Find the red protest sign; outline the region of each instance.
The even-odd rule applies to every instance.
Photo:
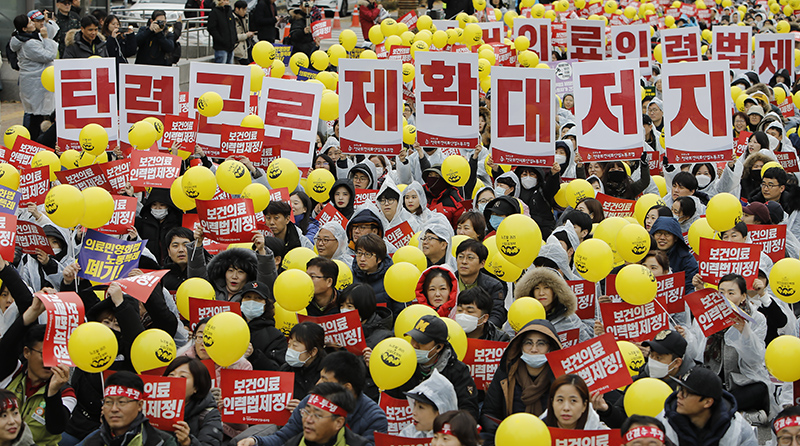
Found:
[[[34,223],[23,221],[18,221],[17,224],[16,237],[16,241],[21,247],[23,253],[27,254],[36,255],[36,250],[39,249],[50,255],[55,255],[44,232],[43,228]]]
[[[794,72],[794,34],[755,34],[755,51],[754,70],[758,73],[760,81],[767,84],[773,75],[780,69],[787,69],[790,74]]]
[[[666,309],[668,313],[679,313],[685,311],[685,306],[683,298],[685,291],[685,271],[678,272],[657,277],[657,291],[656,300]]]
[[[624,444],[620,435],[619,430],[591,430],[569,429],[563,429],[552,427],[548,427],[553,445],[560,446],[576,445],[607,446],[620,446]]]
[[[717,285],[722,277],[728,274],[738,274],[744,277],[749,289],[757,276],[760,259],[761,245],[725,241],[701,238],[700,242],[699,263],[699,273],[704,282]]]
[[[400,45],[392,45],[389,51],[388,59],[401,61],[403,63],[413,63],[414,59],[411,54],[410,46]]]
[[[14,260],[15,240],[17,229],[17,219],[15,215],[0,213],[0,258]]]
[[[198,214],[203,231],[208,233],[215,240],[228,243],[250,242],[253,237],[253,232],[257,229],[252,200],[240,198],[235,199],[215,200],[196,200]]]
[[[530,43],[529,49],[540,55],[540,59],[543,63],[549,61],[552,53],[551,44],[551,20],[543,18],[537,19],[520,18],[513,20],[513,37],[523,36],[527,37]]]
[[[699,28],[695,27],[688,27],[684,28],[666,29],[660,30],[661,36],[662,51],[664,66],[684,61],[687,62],[698,62],[701,60],[700,45],[700,35]]]
[[[164,132],[162,138],[162,147],[172,147],[175,143],[179,143],[179,148],[186,151],[193,152],[197,140],[198,124],[198,120],[185,116],[168,115],[165,117]],[[180,93],[183,95],[188,93]]]
[[[221,395],[223,400],[222,421],[228,423],[261,424],[271,424],[284,425],[291,415],[286,406],[292,398],[294,385],[294,373],[285,372],[254,371],[222,369],[220,381]]]
[[[554,351],[547,354],[547,361],[556,377],[565,374],[578,374],[586,383],[590,391],[599,391],[603,393],[630,384],[632,380],[622,356],[612,335],[608,333],[568,348]]]
[[[111,218],[107,224],[97,229],[100,232],[107,234],[121,235],[126,234],[129,229],[133,228],[137,211],[137,199],[134,197],[115,195],[113,196],[114,204],[114,211]]]
[[[111,192],[113,192],[102,167],[99,165],[91,165],[63,171],[59,171],[55,173],[58,180],[63,184],[70,184],[81,190],[91,187],[101,187]]]
[[[378,190],[372,189],[356,189],[356,195],[354,203],[355,207],[360,206],[364,204],[368,201],[374,204],[376,203]]]
[[[605,55],[606,40],[605,29],[605,23],[597,21],[573,20],[568,20],[566,22],[569,45],[567,45],[568,53],[567,59],[577,59],[585,61],[594,60],[603,60]]]
[[[122,278],[113,282],[119,284],[125,294],[129,295],[144,303],[148,300],[150,295],[163,277],[169,270],[155,270],[140,275]]]
[[[68,351],[68,340],[73,330],[84,321],[84,307],[79,295],[73,292],[65,292],[54,294],[42,293],[35,294],[44,305],[47,313],[47,322],[44,342],[42,350],[43,363],[45,367],[53,367],[63,364],[74,367]]]
[[[734,311],[725,297],[715,289],[707,288],[690,294],[685,296],[685,300],[698,323],[705,337],[708,337],[717,332],[729,327],[734,324]]]
[[[580,319],[593,319],[595,316],[595,304],[596,288],[595,283],[585,280],[572,280],[567,282],[568,286],[572,289],[573,293],[577,296],[578,302],[576,313]]]
[[[141,413],[146,416],[151,425],[161,430],[168,431],[175,431],[173,425],[184,419],[186,383],[184,378],[157,376],[144,374],[139,375],[144,382],[144,404]]]
[[[793,103],[793,96],[787,95],[783,102],[777,104],[782,116],[786,118],[790,118],[795,116],[795,107]],[[795,153],[791,152],[793,154]]]
[[[117,139],[119,115],[117,107],[116,62],[113,58],[95,58],[93,59],[57,59],[54,63],[54,83],[60,87],[55,96],[56,102],[55,107],[58,145],[62,150],[71,149],[80,150],[79,139],[80,131],[91,122],[101,125],[109,135],[109,143],[113,148]]]
[[[49,166],[44,166],[35,168],[25,168],[20,170],[20,184],[18,190],[20,194],[20,198],[19,202],[21,206],[31,202],[39,205],[43,204],[47,193],[50,189]]]
[[[212,317],[220,313],[227,312],[233,312],[241,316],[240,303],[236,302],[220,301],[189,297],[189,305],[190,321],[193,330],[197,323],[202,319]]]
[[[599,201],[600,201],[603,207],[604,214],[606,218],[615,217],[628,217],[633,216],[634,210],[635,200],[628,200],[614,197],[598,192],[595,197]]]
[[[348,312],[320,317],[312,317],[298,313],[298,322],[310,321],[315,323],[323,328],[325,333],[325,345],[334,345],[345,348],[356,355],[360,355],[366,347],[362,326],[358,314],[351,314],[357,312]]]
[[[640,342],[652,339],[659,332],[669,327],[668,312],[654,301],[641,305],[632,305],[625,302],[615,303],[601,303],[600,308],[605,332],[613,334],[614,338],[618,340],[627,340],[633,342]]]
[[[119,76],[120,116],[119,131],[121,140],[125,145],[129,144],[128,133],[133,124],[148,117],[156,117],[163,123],[165,115],[173,115],[178,113],[180,105],[178,100],[180,71],[179,67],[133,64],[123,64],[118,67]]]
[[[416,28],[416,24],[418,19],[415,11],[412,10],[401,17],[398,21],[400,23],[405,23],[409,30],[413,30]]]
[[[775,262],[785,257],[786,229],[788,228],[784,225],[748,225],[748,235],[753,243],[762,246],[762,252]]]
[[[332,35],[332,21],[329,19],[324,19],[311,23],[312,37],[315,39],[330,39]]]
[[[221,243],[215,240],[211,237],[203,237],[203,248],[212,255],[214,255],[226,249],[228,245],[227,243]],[[198,214],[184,214],[182,220],[182,226],[193,231],[196,225],[200,224]]]
[[[180,175],[181,157],[162,152],[137,150],[133,152],[131,157],[130,180],[131,185],[142,187],[150,187],[169,188],[174,180]]]
[[[386,415],[388,422],[388,435],[397,435],[405,427],[413,421],[412,414],[412,409],[407,400],[408,399],[396,399],[381,391],[379,399],[379,405],[381,409]]]
[[[790,152],[774,152],[777,159],[786,172],[792,173],[796,173],[800,171],[798,167],[798,161],[796,153],[794,151]]]
[[[563,348],[571,347],[578,344],[580,339],[580,329],[578,328],[558,332],[558,336]]]
[[[333,205],[331,201],[322,208],[321,213],[316,217],[319,222],[320,228],[324,225],[329,222],[334,221],[340,224],[345,229],[348,221]]]
[[[219,153],[219,158],[227,158],[231,156],[243,156],[254,162],[261,161],[262,153],[262,148],[264,141],[264,127],[256,129],[232,125],[223,125],[221,143]]]
[[[486,390],[491,383],[500,361],[508,343],[503,342],[477,339],[467,338],[467,351],[462,362],[469,366],[471,375],[475,382],[477,390]]]
[[[269,194],[270,202],[276,201],[283,202],[290,202],[290,197],[289,193],[288,188],[279,188],[277,189],[270,189]]]
[[[734,152],[738,158],[743,156],[748,147],[748,141],[752,133],[745,131],[739,132],[739,136],[734,142]]]
[[[50,149],[43,145],[21,136],[18,136],[15,140],[10,156],[7,162],[19,169],[31,167],[31,164],[36,153],[43,151],[49,151]]]
[[[101,164],[100,166],[104,171],[112,194],[120,194],[124,192],[126,185],[130,179],[130,159],[126,158]]]
[[[411,438],[401,437],[376,431],[374,432],[375,446],[406,446],[431,445],[431,438]],[[408,406],[407,401],[405,406]]]
[[[397,249],[407,245],[413,236],[414,232],[410,225],[406,220],[400,224],[385,231],[385,239]]]
[[[751,60],[752,55],[751,46],[751,27],[743,26],[714,26],[712,29],[713,33],[712,48],[713,46],[712,56],[713,60],[729,60],[731,70],[742,70],[746,71],[750,70],[752,65]]]

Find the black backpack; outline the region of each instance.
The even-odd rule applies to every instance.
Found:
[[[20,69],[18,61],[18,57],[16,52],[12,51],[10,44],[11,38],[6,46],[5,51],[6,49],[6,54],[9,64],[14,70],[19,71]],[[15,32],[12,36],[12,39],[16,34]]]

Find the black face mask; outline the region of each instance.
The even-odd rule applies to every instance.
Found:
[[[444,190],[446,186],[445,182],[439,177],[429,177],[425,179],[428,188],[433,195],[436,196],[440,195]]]
[[[608,175],[608,180],[613,183],[620,183],[624,181],[626,179],[627,175],[625,171],[609,171],[607,177]]]
[[[759,169],[751,169],[750,175],[750,179],[753,181],[760,181],[761,179],[761,170]]]

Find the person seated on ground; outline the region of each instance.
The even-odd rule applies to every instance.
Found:
[[[11,392],[5,389],[0,389],[0,446],[34,446],[35,444],[31,430],[22,419],[19,408],[19,402],[16,396]]]
[[[307,262],[307,274],[311,277],[314,287],[314,296],[306,309],[309,316],[318,317],[339,313],[339,307],[337,304],[337,298],[338,292],[335,288],[339,272],[339,266],[332,260],[327,259],[323,257],[316,257]]]
[[[459,293],[456,310],[455,320],[464,330],[468,338],[507,342],[510,340],[508,334],[499,329],[496,325],[491,322],[490,315],[494,306],[493,300],[482,287],[474,287]]]
[[[442,266],[432,266],[424,271],[419,278],[416,289],[416,301],[432,308],[442,317],[455,317],[458,292],[457,280],[454,273],[449,268]]]
[[[192,444],[200,444],[204,446],[218,446],[222,444],[223,435],[221,417],[215,398],[211,392],[211,377],[207,368],[199,359],[183,356],[175,358],[164,371],[163,376],[182,378],[186,380],[186,390],[184,418],[176,423],[175,437],[180,446],[188,446]]]
[[[771,425],[771,431],[773,435],[773,444],[780,446],[789,446],[793,445],[800,440],[800,411],[800,406],[795,405],[784,408],[775,418]]]
[[[305,321],[294,326],[290,331],[285,359],[285,364],[281,367],[281,371],[294,373],[294,385],[293,398],[287,404],[288,410],[293,411],[301,401],[309,392],[313,385],[319,381],[322,361],[326,355],[324,348],[324,331],[321,326],[311,322]]]
[[[392,259],[388,256],[385,243],[379,235],[369,233],[359,238],[355,245],[355,257],[352,263],[353,282],[366,284],[372,287],[377,303],[385,303],[395,316],[408,305],[398,302],[390,298],[384,288],[384,276],[389,267],[393,264]]]
[[[548,408],[542,416],[547,426],[562,429],[593,430],[608,428],[600,421],[599,417],[590,404],[589,388],[580,376],[573,374],[567,374],[559,377],[550,385]]]
[[[435,369],[434,369],[430,377],[405,394],[411,409],[413,421],[401,430],[398,436],[409,438],[430,438],[434,436],[433,424],[436,417],[440,414],[457,409],[457,400],[455,391],[452,384]]]
[[[695,291],[695,287],[692,283],[692,278],[698,273],[699,269],[698,263],[684,239],[680,225],[676,219],[672,217],[658,217],[649,230],[656,243],[655,248],[667,254],[669,261],[671,270],[675,272],[681,271],[685,271],[685,294],[689,294]]]
[[[283,445],[290,446],[323,445],[332,444],[342,446],[365,446],[370,443],[367,439],[353,432],[347,425],[347,416],[356,409],[356,401],[352,393],[340,384],[333,382],[323,382],[316,385],[312,390],[305,407],[301,409],[303,431],[287,441]]]
[[[287,341],[283,332],[277,328],[274,318],[274,298],[271,289],[263,283],[257,282],[248,282],[243,288],[242,292],[241,311],[248,324],[252,349],[248,349],[246,357],[255,370],[278,371],[285,362],[285,358],[287,347]]]
[[[619,430],[625,446],[666,446],[668,441],[666,438],[665,429],[663,423],[655,418],[647,416],[634,414],[627,418]]]
[[[434,435],[430,446],[478,446],[481,444],[478,425],[469,413],[465,411],[454,411],[456,410],[443,413],[436,417],[433,424],[433,429]]]
[[[503,283],[486,272],[484,268],[489,254],[488,248],[476,240],[465,240],[458,245],[456,252],[456,263],[458,268],[456,274],[458,281],[458,288],[460,292],[476,288],[484,290],[491,299],[493,308],[490,312],[489,322],[498,327],[502,327],[507,318],[507,311],[505,307],[506,289]]]

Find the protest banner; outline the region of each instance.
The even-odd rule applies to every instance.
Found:
[[[530,70],[525,68],[493,67],[491,81],[491,89],[495,94],[491,111],[491,149],[494,162],[534,166],[552,166],[555,153],[555,132],[552,123],[557,112],[555,103],[552,99],[554,95],[555,74],[554,70]]]
[[[578,63],[573,65],[573,76],[577,80],[574,91],[576,124],[578,129],[578,150],[584,161],[603,161],[636,159],[640,157],[642,152],[642,121],[640,89],[638,84],[639,69],[637,60],[611,60],[612,61]]]
[[[162,136],[161,147],[170,148],[177,143],[179,149],[193,153],[197,138],[198,126],[198,120],[187,116],[165,115],[164,132]]]
[[[578,300],[577,305],[576,313],[580,319],[593,319],[595,316],[595,307],[596,287],[595,283],[585,280],[567,280],[567,284],[576,296]]]
[[[117,141],[118,129],[116,62],[115,58],[95,58],[89,59],[82,58],[78,59],[57,59],[53,62],[54,70],[54,84],[59,87],[55,96],[55,104],[57,143],[61,150],[73,149],[80,150],[79,137],[80,132],[87,124],[94,123],[103,127],[109,135],[109,147],[114,147]]]
[[[431,444],[431,438],[407,438],[375,431],[374,434],[375,442],[375,446],[423,446]]]
[[[196,200],[198,215],[203,231],[215,240],[226,243],[250,242],[253,238],[253,232],[257,229],[252,200],[241,198],[214,200]]]
[[[612,26],[610,40],[613,58],[618,60],[633,59],[639,61],[640,76],[650,76],[652,72],[650,63],[651,59],[650,30],[649,25],[644,24],[642,25]]]
[[[477,72],[478,62],[477,54],[471,53],[467,54],[440,52],[418,52],[415,56],[416,61],[415,88],[417,139],[421,146],[448,147],[471,149],[478,145],[478,136],[476,126],[478,122],[479,84]]]
[[[72,185],[81,190],[91,187],[101,187],[111,192],[111,188],[102,167],[94,164],[88,166],[80,167],[68,170],[57,171],[55,174],[59,182]]]
[[[504,38],[506,37],[505,26],[503,22],[490,22],[479,22],[478,24],[482,31],[483,39],[485,43],[503,43]]]
[[[263,120],[265,124],[263,149],[279,149],[270,155],[284,157],[295,163],[302,171],[310,169],[315,146],[323,87],[317,83],[305,83],[284,79],[278,79],[269,77],[263,80],[259,109],[259,115]],[[269,161],[263,159],[261,167],[266,168]]]
[[[238,302],[220,301],[189,297],[189,306],[190,322],[192,330],[194,330],[199,321],[205,318],[209,318],[223,312],[233,312],[241,316],[241,304]]]
[[[329,222],[334,221],[340,224],[343,229],[346,227],[348,220],[334,207],[332,202],[328,202],[322,209],[319,215],[318,213],[317,219],[319,223],[320,228]]]
[[[0,213],[4,213],[8,214],[15,215],[18,208],[21,194],[16,191],[0,185]]]
[[[553,427],[548,427],[550,434],[553,446],[620,446],[624,444],[621,437],[619,430],[592,430],[570,429],[564,429]]]
[[[731,155],[732,138],[731,115],[732,104],[729,89],[730,75],[727,61],[712,61],[666,64],[663,69],[662,78],[664,109],[663,121],[667,156],[671,163],[727,161]]]
[[[323,19],[311,23],[312,37],[315,39],[330,39],[332,35],[332,21],[329,19]]]
[[[25,205],[32,203],[39,205],[44,204],[45,197],[50,188],[49,167],[47,166],[32,168],[25,168],[20,170],[20,184],[18,190],[20,196],[19,201],[20,205]]]
[[[115,235],[121,235],[125,234],[134,227],[135,220],[137,212],[137,199],[133,197],[113,195],[114,205],[114,211],[108,223],[97,229],[100,233]]]
[[[136,150],[131,154],[130,175],[130,182],[132,186],[147,187],[170,188],[171,184],[180,174],[182,160],[178,156],[160,152]]]
[[[416,25],[418,18],[416,12],[412,10],[407,13],[401,17],[396,21],[399,23],[404,23],[408,28],[408,29],[412,31],[416,29]]]
[[[105,163],[99,165],[103,171],[108,183],[107,189],[113,194],[120,194],[125,192],[126,185],[130,179],[130,159],[127,158]]]
[[[129,145],[128,132],[133,124],[148,117],[154,117],[158,119],[164,124],[165,116],[178,114],[180,105],[178,101],[180,69],[176,66],[163,66],[136,64],[119,64],[119,125],[120,141],[123,146]]]
[[[18,136],[15,140],[9,158],[7,162],[19,169],[30,168],[34,157],[39,151],[51,151],[48,147],[28,139],[22,136]]]
[[[187,92],[179,92],[178,98],[179,106],[179,111],[178,116],[183,117],[189,117],[189,101],[188,97],[189,93]]]
[[[13,260],[15,256],[14,254],[15,248],[15,241],[17,229],[17,219],[15,215],[0,213],[0,259],[6,259]]]
[[[169,270],[155,270],[134,276],[121,278],[115,281],[122,289],[123,293],[127,294],[144,303],[146,303],[156,286],[160,285],[160,281]]]
[[[411,54],[410,46],[402,45],[392,45],[389,51],[388,56],[388,60],[397,60],[403,63],[414,63],[414,59]]]
[[[343,313],[317,317],[313,317],[301,314],[297,314],[298,322],[310,321],[322,327],[325,333],[325,344],[344,348],[354,354],[359,355],[363,354],[363,350],[367,347],[360,319],[357,313],[352,311]]]
[[[560,376],[564,374],[578,374],[585,382],[589,388],[590,392],[598,391],[604,393],[630,384],[632,380],[615,340],[611,334],[607,333],[597,337],[568,348],[554,351],[547,353],[547,361],[555,376]]]
[[[777,225],[748,225],[748,236],[753,244],[761,245],[762,249],[762,253],[768,256],[774,263],[785,257],[786,234],[787,226],[779,224]]]
[[[372,189],[356,189],[356,195],[354,203],[354,207],[358,207],[369,201],[374,205],[376,205],[377,196],[378,190]]]
[[[748,71],[752,65],[751,36],[752,30],[750,26],[714,26],[712,30],[713,31],[712,52],[712,60],[725,60],[729,61],[730,69],[736,72]]]
[[[605,57],[606,39],[605,26],[605,22],[601,21],[573,20],[566,20],[566,32],[569,43],[567,46],[567,59],[577,59],[583,61],[602,61]],[[638,62],[636,72],[638,77]]]
[[[402,147],[402,64],[396,60],[363,60],[342,59],[339,65],[339,117],[341,150],[345,153],[352,153],[398,155]]]
[[[181,378],[162,376],[155,376],[147,374],[141,374],[140,376],[144,383],[144,393],[142,413],[153,427],[164,431],[175,432],[173,426],[184,419],[186,392],[186,378]]]
[[[689,294],[684,298],[696,320],[705,337],[708,337],[717,332],[729,327],[734,324],[734,311],[730,303],[721,293],[714,289],[707,288],[702,290]]]
[[[43,303],[46,310],[47,321],[41,355],[44,367],[54,367],[64,364],[70,367],[75,367],[68,352],[68,340],[73,330],[84,321],[84,305],[79,295],[73,292],[63,292],[54,294],[39,292],[34,295]]]
[[[413,421],[412,414],[412,409],[407,399],[397,399],[390,396],[384,392],[380,392],[379,405],[381,409],[386,415],[388,422],[388,435],[397,435],[405,427]]]
[[[787,33],[776,34],[772,33],[768,34],[762,34],[760,33],[755,35],[754,59],[754,69],[763,83],[768,83],[774,74],[781,69],[786,69],[790,74],[794,73],[795,62],[794,43],[794,35]]]
[[[730,242],[701,237],[699,253],[699,273],[704,282],[717,285],[722,277],[729,274],[737,274],[742,276],[750,289],[757,276],[762,246],[757,244]]]
[[[221,143],[218,153],[218,158],[239,157],[244,156],[252,162],[256,163],[261,161],[262,153],[262,148],[264,141],[264,129],[260,128],[256,129],[243,127],[235,125],[223,125]]]
[[[204,148],[218,148],[221,142],[222,124],[238,124],[249,114],[251,70],[249,66],[191,62],[190,66],[189,89],[189,117],[198,119],[197,144]],[[209,117],[201,115],[196,108],[197,101],[205,92],[217,92],[223,100],[223,109],[217,116]]]
[[[575,328],[562,331],[558,333],[559,339],[563,348],[571,347],[579,343],[580,333],[580,328]]]
[[[390,228],[385,231],[385,240],[397,249],[407,245],[413,236],[414,232],[407,220],[394,227]]]
[[[534,52],[540,56],[540,62],[546,62],[550,61],[552,56],[551,35],[551,20],[543,18],[539,19],[520,18],[514,18],[512,36],[514,40],[519,36],[525,36],[530,42],[529,50]]]
[[[16,243],[20,245],[24,254],[37,255],[37,250],[41,250],[49,255],[55,255],[42,227],[34,223],[20,220],[17,221],[16,236]]]
[[[698,27],[681,27],[683,28],[665,29],[660,30],[663,62],[662,68],[682,62],[698,62],[702,60],[702,56],[700,50],[700,32]]]
[[[774,152],[775,156],[779,162],[786,172],[791,173],[796,173],[800,172],[800,168],[798,167],[798,163],[797,154],[793,152]]]
[[[78,255],[78,262],[81,268],[78,274],[82,278],[102,283],[107,283],[122,277],[127,277],[131,270],[138,267],[140,257],[147,243],[147,239],[131,242],[126,241],[89,229],[84,237],[81,249]]]
[[[223,406],[221,413],[223,422],[230,423],[259,424],[270,424],[285,425],[291,414],[287,409],[287,403],[292,399],[294,384],[294,373],[288,372],[254,371],[226,369],[221,369],[220,383]]]
[[[633,200],[628,200],[614,197],[598,192],[595,197],[602,205],[605,217],[605,218],[618,217],[631,217],[634,213],[634,206],[636,202]]]
[[[669,327],[668,314],[665,309],[654,301],[641,305],[631,305],[626,302],[614,303],[600,303],[600,309],[605,331],[612,334],[616,340],[625,340],[633,342],[641,342],[652,339],[659,332]]]

